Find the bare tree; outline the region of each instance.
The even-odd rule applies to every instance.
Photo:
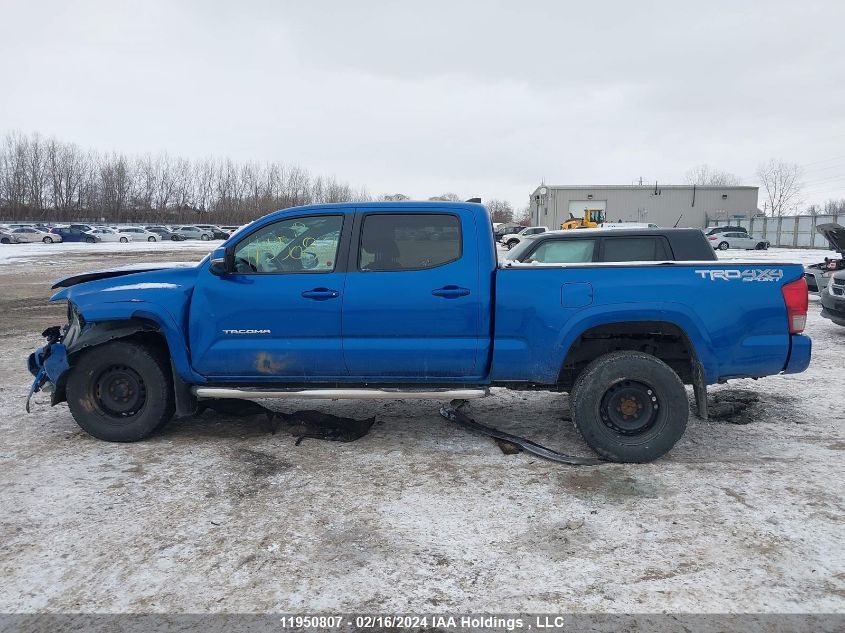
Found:
[[[434,201],[443,201],[458,202],[462,199],[456,194],[451,192],[447,192],[440,195],[429,198],[429,200]]]
[[[382,201],[403,201],[411,199],[407,195],[400,193],[396,193],[394,194],[385,194],[381,195],[378,199]]]
[[[757,175],[763,187],[766,197],[767,206],[771,211],[772,218],[781,216],[790,211],[794,211],[800,203],[799,197],[802,187],[800,180],[801,172],[798,164],[773,159],[760,165],[757,170]]]
[[[702,164],[693,168],[687,172],[685,177],[687,184],[693,185],[712,186],[736,186],[740,184],[740,178],[732,173],[715,169],[706,164]]]
[[[514,217],[514,211],[511,205],[506,201],[495,199],[491,199],[486,205],[490,212],[491,216],[493,222],[501,223],[512,222]]]

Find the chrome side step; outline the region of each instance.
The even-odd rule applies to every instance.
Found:
[[[465,400],[484,398],[490,393],[487,388],[426,389],[374,388],[328,388],[306,389],[297,388],[285,389],[210,387],[195,386],[190,390],[197,398],[213,398],[248,399],[268,398],[272,399],[289,398],[338,400],[345,399],[393,399],[397,400],[408,399]]]

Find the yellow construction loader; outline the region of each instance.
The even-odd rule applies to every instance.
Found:
[[[585,228],[595,228],[600,224],[605,222],[605,214],[603,210],[599,209],[585,209],[583,218],[576,218],[570,212],[570,218],[559,225],[562,230]]]

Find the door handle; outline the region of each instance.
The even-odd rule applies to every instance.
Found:
[[[432,290],[432,295],[445,298],[455,298],[465,296],[470,294],[470,289],[464,288],[454,285],[448,285],[438,289]]]
[[[301,292],[301,297],[317,300],[324,300],[338,297],[340,293],[338,291],[325,288],[317,288]]]

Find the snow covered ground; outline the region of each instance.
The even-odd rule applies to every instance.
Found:
[[[163,253],[195,253],[197,261],[223,242],[221,241],[186,240],[177,242],[169,241],[155,242],[106,243],[88,244],[80,242],[74,243],[42,244],[44,243],[0,245],[0,266],[12,263],[24,263],[29,261],[48,262],[59,262],[69,258],[99,256],[106,258],[112,255],[129,255],[134,256],[145,255],[160,260]]]
[[[23,413],[30,378],[24,367],[26,355],[41,342],[40,330],[64,320],[64,307],[46,304],[50,281],[59,276],[117,264],[199,259],[213,244],[185,242],[131,252],[120,246],[3,247],[0,285],[0,611],[131,612],[386,611],[835,612],[845,611],[845,482],[845,413],[840,396],[845,390],[845,329],[821,318],[813,297],[806,331],[814,340],[814,360],[805,374],[736,381],[712,390],[713,395],[736,401],[758,398],[748,410],[723,421],[692,418],[686,435],[668,457],[648,465],[561,466],[523,454],[505,456],[493,442],[467,433],[439,417],[436,402],[285,402],[279,410],[315,409],[340,415],[377,418],[370,435],[349,444],[306,440],[299,446],[282,430],[273,435],[265,418],[204,415],[174,422],[146,442],[122,445],[94,441],[77,427],[64,404],[51,409],[43,393],[35,398],[33,414]],[[573,454],[590,455],[571,425],[566,394],[498,390],[472,406],[474,418]],[[725,252],[719,257],[812,262],[830,252],[771,250],[767,252]]]

